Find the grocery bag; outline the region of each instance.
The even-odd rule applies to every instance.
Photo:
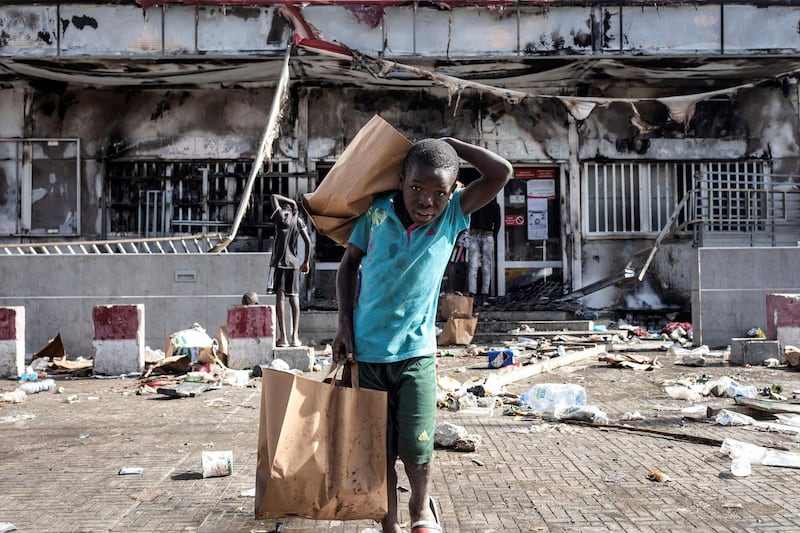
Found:
[[[360,129],[315,191],[301,195],[302,203],[317,231],[329,237],[342,246],[346,244],[356,218],[367,211],[375,195],[400,188],[400,176],[404,159],[412,143],[379,116],[375,116]]]
[[[293,516],[323,520],[383,519],[388,509],[386,444],[387,419],[387,392],[359,388],[357,364],[348,364],[343,368],[341,381],[336,381],[337,365],[333,366],[326,381],[319,381],[272,369],[263,369],[256,477],[255,519],[278,518]]]
[[[463,316],[471,316],[473,309],[473,297],[464,295],[458,291],[454,293],[445,293],[440,296],[439,301],[439,309],[440,319],[444,321],[448,319],[454,313]]]
[[[467,315],[452,314],[447,320],[440,335],[437,339],[437,346],[460,345],[467,345],[471,343],[477,327],[478,317]]]

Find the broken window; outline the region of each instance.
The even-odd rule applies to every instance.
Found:
[[[235,218],[244,189],[252,169],[252,160],[206,161],[118,161],[108,162],[105,198],[105,231],[107,237],[135,236],[140,237],[155,237],[229,231]],[[260,172],[255,179],[250,201],[237,235],[244,237],[254,237],[259,241],[258,250],[269,250],[274,227],[270,221],[271,209],[270,194],[274,192],[295,198],[307,190],[312,181],[308,176],[291,174],[289,162],[274,162],[270,171]]]
[[[24,139],[24,140],[0,140],[0,235],[24,234],[30,236],[74,236],[80,233],[80,196],[79,192],[80,166],[80,144],[78,139]]]

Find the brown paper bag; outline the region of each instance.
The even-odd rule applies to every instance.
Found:
[[[467,345],[471,343],[477,326],[478,318],[474,316],[453,314],[448,319],[443,328],[442,332],[437,339],[437,346],[460,345]]]
[[[270,369],[263,369],[256,480],[255,517],[259,519],[293,516],[324,520],[383,519],[388,509],[386,450],[387,396],[385,392],[358,388],[357,365],[346,365],[342,382],[335,381],[336,367],[329,373],[330,383],[300,377],[291,373]],[[347,386],[350,366],[352,374],[352,387]]]
[[[471,316],[473,309],[473,297],[466,296],[459,292],[454,293],[446,293],[441,295],[439,301],[439,308],[440,320],[446,320],[455,313],[461,316]]]
[[[341,245],[346,245],[355,218],[367,211],[375,194],[400,189],[400,175],[405,156],[413,144],[380,116],[376,115],[360,129],[316,190],[301,196],[302,203],[317,230]]]

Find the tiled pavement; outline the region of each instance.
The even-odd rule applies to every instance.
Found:
[[[266,532],[275,530],[275,521],[253,520],[253,498],[242,494],[254,487],[260,379],[252,389],[227,387],[192,398],[170,399],[160,395],[135,395],[136,379],[96,379],[59,380],[64,394],[38,393],[21,404],[0,406],[0,522],[12,522],[21,532],[112,531],[116,532],[187,531],[210,532]],[[734,478],[729,474],[730,460],[715,446],[633,431],[556,424],[503,416],[499,408],[491,418],[440,410],[440,419],[452,421],[481,436],[481,445],[476,453],[436,451],[434,488],[448,533],[643,531],[800,531],[800,470],[756,465],[750,477]],[[663,381],[684,376],[728,376],[759,387],[779,383],[788,391],[800,388],[800,375],[793,370],[731,367],[720,362],[701,368],[674,366],[668,360],[660,370],[646,371],[614,369],[594,359],[509,385],[510,392],[522,392],[535,382],[573,382],[585,386],[589,402],[606,411],[614,424],[627,412],[639,411],[646,419],[629,424],[663,431],[783,446],[797,452],[800,444],[789,435],[715,425],[712,419],[689,420],[679,410],[690,403],[669,398],[663,391]],[[288,519],[283,522],[287,532],[330,531],[360,533],[377,525],[369,521],[338,523]],[[202,479],[200,456],[202,450],[232,450],[235,463],[232,476]],[[440,357],[440,372],[462,381],[470,375],[486,375],[481,358]],[[673,478],[668,484],[649,481],[647,473],[658,468]],[[142,475],[117,475],[121,467],[143,467]],[[14,390],[16,382],[1,380],[0,392]],[[730,399],[714,399],[717,406],[731,405]],[[65,401],[71,394],[79,396],[76,404]]]

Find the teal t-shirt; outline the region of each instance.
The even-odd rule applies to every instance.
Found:
[[[458,234],[469,226],[469,216],[462,212],[460,198],[463,188],[455,191],[441,216],[426,226],[406,230],[395,212],[393,193],[375,199],[369,210],[356,221],[348,241],[366,253],[361,262],[361,281],[354,313],[354,355],[357,361],[386,363],[434,353],[436,349],[435,323],[438,299],[442,279]]]

